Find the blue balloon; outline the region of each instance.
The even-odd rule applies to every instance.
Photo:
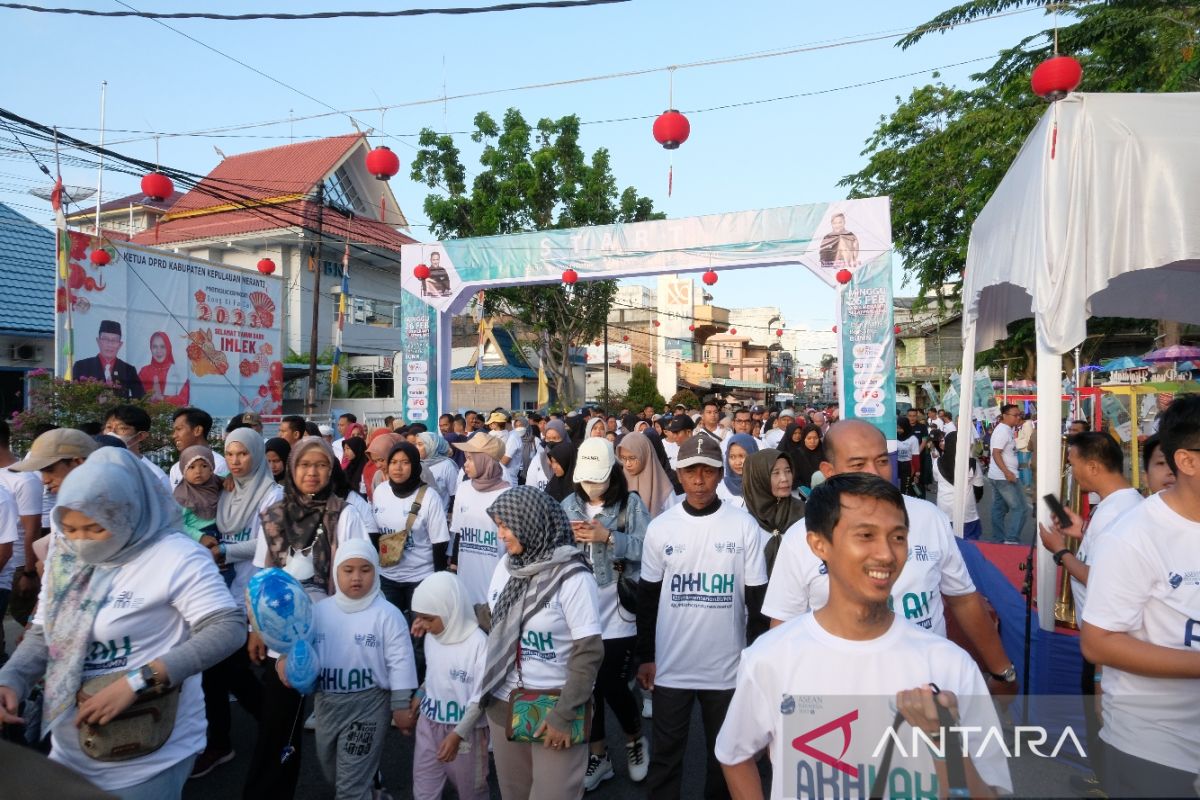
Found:
[[[297,641],[308,640],[311,634],[313,618],[311,601],[301,585],[293,576],[278,568],[268,568],[260,571],[250,579],[246,591],[247,607],[253,629],[260,634],[269,648],[280,653],[287,653]]]
[[[311,693],[316,683],[319,672],[318,657],[313,647],[304,639],[300,639],[293,645],[285,663],[285,671],[288,682],[291,687],[302,694],[307,694]]]

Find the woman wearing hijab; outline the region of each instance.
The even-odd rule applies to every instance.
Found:
[[[567,440],[553,446],[548,453],[548,461],[551,471],[551,476],[545,488],[546,492],[554,499],[560,503],[574,491],[572,477],[576,460],[577,448],[574,442]]]
[[[498,439],[481,434],[453,447],[463,450],[465,455],[464,473],[467,479],[458,485],[451,517],[454,560],[460,577],[473,605],[485,603],[487,599],[487,587],[503,553],[494,521],[487,513],[487,508],[510,486],[504,476],[503,468],[495,454],[502,446]],[[484,452],[483,448],[491,447],[492,453]]]
[[[683,489],[669,458],[662,436],[651,428],[642,431],[651,444],[654,453],[672,485],[675,495],[679,496],[683,494]]]
[[[472,702],[487,711],[500,791],[505,798],[581,798],[588,751],[582,744],[588,734],[582,720],[604,655],[596,584],[582,552],[577,548],[570,523],[560,505],[547,494],[526,485],[505,491],[488,510],[496,523],[507,554],[495,571],[488,593],[492,621],[485,662]],[[560,691],[540,723],[532,724],[532,740],[510,741],[507,736],[513,713],[511,696],[522,685],[530,695],[540,688]]]
[[[941,455],[935,461],[933,470],[937,488],[937,506],[952,519],[955,488],[954,481],[955,476],[957,431],[954,431],[944,437]],[[972,489],[967,495],[963,534],[964,539],[980,539],[982,528],[977,507],[977,502],[983,498],[983,477],[975,459],[970,458],[967,473]]]
[[[233,597],[244,598],[245,586],[256,569],[252,563],[261,531],[260,515],[268,508],[283,499],[285,489],[275,482],[265,458],[265,446],[261,435],[251,428],[242,427],[231,432],[226,436],[225,455],[232,480],[233,490],[222,493],[217,510],[217,527],[220,533],[223,567],[231,571],[227,577]]]
[[[423,432],[417,435],[415,443],[420,455],[420,461],[423,479],[437,490],[446,505],[451,505],[459,482],[460,468],[450,457],[450,445],[438,432]]]
[[[783,536],[796,522],[804,518],[805,503],[792,495],[793,474],[790,457],[777,449],[764,449],[750,456],[746,461],[743,470],[742,483],[745,509],[756,521],[765,536],[769,537],[764,544],[764,553],[769,577]]]
[[[290,457],[291,445],[286,439],[276,437],[267,440],[265,444],[265,456],[275,482],[282,485],[286,479],[287,464]]]
[[[373,437],[367,448],[367,454],[373,470],[368,482],[367,480],[368,499],[373,499],[375,489],[387,480],[386,469],[387,459],[395,445],[405,441],[404,437],[398,434],[383,431],[381,435]]]
[[[477,723],[463,724],[464,711],[469,707],[479,675],[477,667],[486,652],[487,636],[479,626],[473,607],[460,579],[451,572],[437,572],[425,579],[413,594],[414,632],[424,637],[427,666],[426,678],[413,702],[413,711],[417,718],[413,764],[413,800],[441,800],[446,782],[452,783],[460,800],[488,800],[490,793],[487,778],[489,770],[489,739],[486,721],[476,712]]]
[[[540,490],[545,490],[549,482],[555,475],[549,459],[549,452],[551,448],[569,438],[567,427],[561,420],[551,419],[545,423],[542,435],[542,445],[528,467],[526,475],[526,485],[531,486]]]
[[[583,440],[593,437],[605,438],[607,432],[606,421],[604,417],[593,417],[587,421],[584,427]]]
[[[642,734],[640,708],[630,687],[637,630],[635,612],[621,606],[617,581],[627,579],[635,587],[640,573],[642,546],[651,516],[638,495],[630,492],[612,446],[604,440],[588,440],[581,446],[573,476],[575,491],[560,504],[571,523],[575,541],[587,557],[597,582],[604,655],[593,694],[594,711],[584,783],[587,792],[615,774],[606,745],[605,704],[607,700],[626,737],[625,754],[631,779],[636,783],[644,779],[649,765],[645,740]]]
[[[139,370],[138,377],[144,388],[146,399],[169,402],[177,406],[187,406],[189,401],[189,387],[186,370],[182,370],[175,362],[169,336],[165,332],[159,331],[151,335],[150,342],[151,362]]]
[[[380,437],[389,436],[391,432],[388,428],[383,427],[372,430],[366,440],[367,446],[367,463],[363,469],[362,482],[366,490],[366,499],[371,499],[377,476],[381,467],[378,462],[385,458],[390,449],[382,452],[377,455],[373,454],[371,448]]]
[[[173,497],[182,509],[182,530],[205,547],[214,551],[214,555],[219,558],[219,534],[216,524],[216,514],[223,483],[215,474],[215,460],[211,449],[204,445],[194,445],[184,449],[180,454],[179,467],[183,478],[173,491]]]
[[[368,463],[367,445],[364,439],[357,437],[350,437],[343,442],[343,455],[341,464],[351,490],[365,496],[367,490],[363,484],[363,471]]]
[[[51,758],[91,780],[97,787],[119,798],[179,798],[197,753],[205,747],[205,721],[198,673],[242,646],[246,618],[229,593],[208,554],[182,533],[179,509],[161,483],[141,467],[137,457],[125,450],[103,447],[68,475],[61,485],[53,515],[57,532],[37,611],[16,652],[0,672],[0,723],[18,723],[17,706],[44,677],[42,731],[52,735]],[[174,708],[173,725],[164,716],[138,731],[140,751],[117,760],[99,760],[84,749],[106,744],[89,735],[90,728],[126,725],[117,715],[157,694],[166,708]],[[103,642],[116,642],[114,651],[103,650]]]
[[[653,518],[674,504],[675,496],[672,483],[660,462],[649,439],[645,434],[633,433],[623,439],[617,451],[630,490],[637,493]]]
[[[757,441],[750,434],[735,434],[727,440],[725,454],[725,465],[722,482],[717,486],[717,496],[737,507],[745,509],[745,500],[743,496],[743,478],[745,461],[759,450]]]
[[[799,442],[794,441],[795,436],[791,429],[796,426],[789,426],[780,449],[787,453],[792,463],[794,488],[812,488],[812,477],[819,472],[821,462],[826,460],[821,429],[816,425],[809,423],[800,428]]]
[[[368,533],[362,519],[334,489],[333,478],[338,465],[330,444],[319,438],[303,438],[292,449],[282,499],[262,511],[262,535],[258,537],[254,565],[261,568],[280,567],[297,579],[314,602],[320,602],[334,592],[334,563],[338,546],[351,539],[367,539]],[[302,725],[299,714],[303,699],[299,693],[284,686],[276,674],[275,662],[279,655],[268,651],[259,634],[250,634],[249,654],[254,663],[265,663],[263,693],[263,715],[245,789],[245,796],[293,796],[299,773]],[[288,746],[294,748],[293,755],[281,764],[280,753]]]

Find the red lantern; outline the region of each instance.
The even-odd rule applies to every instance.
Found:
[[[836,334],[838,331],[838,327],[839,326],[835,325],[833,326],[832,327],[832,332]]]
[[[386,146],[379,146],[369,152],[366,158],[366,166],[369,173],[379,180],[386,181],[397,174],[400,168],[400,162],[398,156]]]
[[[428,279],[431,273],[430,269],[425,263],[420,263],[414,267],[413,274],[416,279],[423,281]]]
[[[842,268],[836,274],[836,279],[839,284],[846,284],[850,282],[852,278],[852,273],[847,269]]]
[[[690,330],[688,331],[694,332],[696,328],[695,324],[690,324],[688,329]]]
[[[174,191],[173,181],[167,176],[157,171],[145,175],[141,181],[141,188],[146,198],[155,202],[160,202],[171,196]]]
[[[783,333],[783,329],[777,329],[776,332],[776,336],[778,337],[782,337]]]
[[[737,330],[736,328],[732,328],[728,331],[730,335],[735,335],[737,334]]]
[[[901,332],[901,326],[897,323],[894,327],[894,334],[899,335]]]
[[[660,327],[661,324],[659,320],[655,319],[652,323],[654,327]]]
[[[578,279],[578,273],[573,269],[568,269],[562,272],[562,282],[568,285],[572,285],[576,283]]]
[[[1031,78],[1031,86],[1034,93],[1045,100],[1052,102],[1062,99],[1079,86],[1082,78],[1082,66],[1076,59],[1070,56],[1055,56],[1038,65],[1033,72]]]
[[[628,335],[624,335],[623,337],[623,341],[629,341],[629,337]]]
[[[265,275],[269,275],[274,273],[276,269],[276,264],[271,258],[263,258],[257,262],[257,268],[259,272]]]
[[[92,264],[98,267],[103,267],[110,263],[111,257],[107,251],[98,246],[90,252],[89,259]]]
[[[718,279],[717,273],[711,269],[702,274],[702,282],[707,285],[710,286],[714,285]]]
[[[656,141],[666,149],[671,150],[676,149],[687,140],[690,134],[690,124],[686,116],[674,109],[669,109],[657,117],[653,125],[653,135]]]

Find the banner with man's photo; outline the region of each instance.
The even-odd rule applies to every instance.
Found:
[[[109,262],[98,267],[89,256],[97,244],[93,237],[70,231],[64,249],[66,274],[57,290],[56,311],[57,375],[74,380],[96,380],[113,384],[115,397],[154,398],[182,406],[198,406],[218,417],[251,410],[268,415],[281,413],[283,382],[281,339],[281,278],[125,243],[106,243]]]

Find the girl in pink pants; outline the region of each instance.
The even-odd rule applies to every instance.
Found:
[[[489,797],[488,776],[488,724],[477,705],[470,705],[478,670],[482,669],[487,645],[487,636],[478,625],[466,591],[455,574],[438,571],[424,580],[415,590],[412,601],[414,636],[428,635],[425,642],[426,678],[413,701],[412,712],[417,718],[413,774],[413,800],[439,800],[448,778],[462,800],[485,800]]]

